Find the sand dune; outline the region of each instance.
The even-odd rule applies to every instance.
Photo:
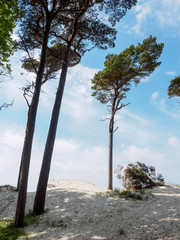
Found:
[[[50,183],[47,190],[46,207],[47,211],[41,216],[38,224],[29,225],[23,229],[27,232],[32,232],[27,238],[32,239],[57,240],[55,239],[70,240],[77,240],[104,239],[109,240],[128,239],[135,240],[133,239],[144,240],[163,239],[180,240],[180,189],[170,185],[156,187],[151,190],[146,190],[146,199],[140,201],[126,200],[116,197],[112,198],[102,193],[106,191],[99,188],[92,184],[86,182],[75,180],[61,180]],[[13,218],[16,206],[17,193],[12,189],[5,187],[0,187],[0,218]],[[28,193],[26,212],[27,210],[32,209],[34,193]]]

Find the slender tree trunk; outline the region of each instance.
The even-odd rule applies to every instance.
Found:
[[[109,125],[109,159],[108,174],[108,189],[111,190],[113,189],[113,174],[112,176],[113,170],[113,139],[114,123],[114,114],[111,114],[111,117]]]
[[[19,171],[18,179],[16,191],[19,191],[20,179],[20,175],[22,167],[22,157],[21,160]],[[27,126],[26,127],[27,129]]]
[[[33,209],[33,214],[35,215],[39,215],[43,213],[45,204],[46,191],[49,175],[52,156],[55,141],[56,133],[58,122],[61,105],[63,96],[64,89],[66,78],[68,66],[68,62],[69,50],[68,48],[66,55],[61,74],[57,91],[54,105],[52,113],[50,125],[47,139],[44,152],[42,165],[41,168],[38,184],[35,197]]]
[[[41,87],[41,83],[43,76],[44,68],[45,64],[46,54],[50,24],[50,20],[51,19],[47,20],[46,29],[44,36],[42,49],[41,52],[41,58],[39,68],[37,75],[35,89],[30,107],[29,109],[25,135],[24,144],[22,153],[20,171],[19,175],[18,194],[18,198],[16,211],[15,220],[15,227],[22,227],[24,223],[25,206],[26,202],[27,189],[29,170],[30,161],[32,145],[33,138],[35,126],[36,115],[38,106]]]
[[[44,211],[46,192],[47,185],[49,176],[50,168],[52,156],[55,140],[59,116],[61,106],[66,78],[68,67],[70,48],[76,36],[78,28],[78,22],[80,18],[84,15],[87,10],[89,6],[90,1],[88,0],[85,8],[77,17],[75,20],[74,25],[74,31],[72,35],[71,39],[68,43],[68,44],[65,57],[63,66],[56,95],[55,101],[52,113],[50,125],[47,139],[45,147],[41,169],[38,183],[34,202],[33,210],[33,214],[35,215],[39,215],[43,213]]]

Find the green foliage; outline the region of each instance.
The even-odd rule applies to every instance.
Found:
[[[176,78],[171,80],[170,83],[169,87],[168,88],[168,94],[169,98],[177,96],[180,97],[180,76],[176,77]]]
[[[119,228],[118,231],[119,235],[124,235],[125,233],[125,231],[121,228]]]
[[[136,47],[133,45],[126,49],[118,55],[116,54],[107,55],[106,60],[104,64],[105,68],[97,73],[92,80],[92,89],[93,91],[92,96],[95,96],[97,100],[104,104],[109,102],[112,103],[116,101],[115,111],[119,110],[122,106],[120,104],[121,100],[126,97],[126,92],[130,90],[131,83],[134,82],[137,84],[141,79],[147,77],[162,63],[157,61],[161,54],[163,49],[164,45],[163,43],[156,43],[156,37],[151,36],[144,40],[142,44],[138,43]]]
[[[8,71],[10,71],[10,66],[11,65],[7,64],[9,56],[13,53],[17,46],[17,42],[12,39],[12,33],[15,26],[15,23],[19,15],[19,11],[18,4],[17,0],[0,0],[0,67],[3,68],[7,68]]]
[[[27,214],[25,215],[24,220],[25,225],[34,224],[38,224],[39,220],[39,216],[34,216],[32,210],[29,210]]]
[[[0,221],[0,239],[3,240],[14,240],[19,238],[17,237],[24,236],[28,236],[26,235],[28,234],[23,231],[18,229],[13,226],[13,221],[11,220],[2,220],[4,221]]]
[[[65,224],[64,221],[62,219],[58,220],[54,220],[50,221],[48,218],[45,222],[46,226],[52,228],[58,228],[56,227],[66,228],[67,226],[66,222]]]
[[[138,162],[134,164],[133,163],[129,164],[126,166],[118,166],[118,167],[115,171],[115,172],[125,188],[128,189],[136,189],[151,188],[157,185],[161,185],[164,183],[164,179],[162,175],[163,174],[157,174],[156,176],[155,167],[151,166],[148,166],[143,163]]]
[[[110,191],[107,192],[108,195],[112,197],[116,197],[117,196],[121,198],[129,199],[138,200],[142,200],[142,196],[144,193],[142,192],[130,190],[120,190],[116,188],[114,190]]]
[[[85,52],[90,50],[95,47],[103,49],[107,49],[107,47],[113,47],[116,33],[115,29],[100,21],[97,17],[99,10],[100,12],[99,4],[106,5],[106,1],[100,1],[97,4],[94,0],[92,1],[63,1],[59,7],[59,1],[49,0],[51,1],[46,1],[42,7],[38,1],[21,1],[25,4],[22,4],[22,11],[24,11],[24,15],[22,19],[21,28],[21,33],[27,48],[31,50],[38,48],[42,45],[43,41],[44,31],[44,26],[46,25],[46,21],[47,9],[52,9],[49,12],[49,16],[51,15],[52,19],[50,32],[48,37],[49,41],[48,46],[51,47],[55,44],[59,43],[63,45],[66,45],[71,42],[71,49],[77,53],[77,56],[82,56]],[[126,12],[127,9],[124,11],[123,7],[118,6],[120,10]],[[24,45],[21,41],[20,47],[24,50]],[[115,11],[111,6],[112,13]],[[50,8],[53,4],[54,8]],[[117,5],[121,5],[120,3]]]
[[[48,49],[46,56],[45,68],[43,76],[43,82],[44,82],[50,79],[54,79],[55,77],[55,73],[62,68],[66,51],[66,46],[60,43],[57,43],[52,46],[52,47]],[[33,72],[37,73],[39,66],[39,60],[32,58],[24,58],[22,62],[23,62],[22,67],[28,71],[29,72]],[[79,57],[77,57],[75,53],[71,50],[69,56],[69,66],[74,65],[79,62]]]
[[[29,234],[19,229],[14,227],[14,221],[12,220],[2,220],[4,221],[0,221],[0,239],[3,240],[14,240],[21,236],[22,237],[26,237],[26,239],[28,239],[27,236]],[[25,225],[33,224],[37,224],[39,221],[39,217],[37,216],[33,216],[32,211],[33,210],[29,210],[27,214],[25,216],[24,221]]]
[[[156,41],[156,37],[152,37],[150,34],[149,38],[145,39],[142,44],[138,43],[137,46],[132,45],[119,54],[110,54],[106,56],[106,60],[104,63],[105,68],[97,73],[92,80],[92,95],[99,101],[103,104],[108,104],[108,110],[110,110],[109,133],[109,177],[108,188],[112,190],[112,157],[113,139],[114,127],[114,118],[117,111],[128,105],[121,102],[126,98],[126,94],[130,89],[132,83],[138,84],[142,78],[149,76],[161,63],[157,61],[161,55],[164,45],[163,43],[158,44]]]

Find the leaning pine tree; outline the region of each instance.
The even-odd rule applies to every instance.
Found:
[[[57,24],[57,28],[50,32],[54,35],[55,41],[62,43],[66,48],[66,52],[64,57],[64,61],[54,104],[51,119],[49,130],[44,152],[42,165],[37,188],[35,198],[33,209],[33,214],[36,215],[42,214],[44,210],[46,191],[50,168],[56,133],[58,122],[59,115],[61,106],[68,67],[69,63],[69,57],[70,51],[73,51],[77,57],[81,58],[81,56],[85,54],[85,52],[97,47],[101,49],[107,49],[107,47],[113,47],[116,33],[115,29],[109,26],[109,22],[113,26],[115,25],[116,21],[118,21],[125,15],[126,11],[136,4],[137,0],[130,0],[126,1],[120,0],[104,1],[88,0],[86,1],[76,1],[75,8],[78,9],[72,13],[74,14],[67,14],[63,13],[63,19],[62,23],[63,27],[59,29]],[[107,16],[106,21],[104,18],[103,22],[99,15],[100,11],[103,11]],[[80,2],[84,6],[81,11],[78,11]]]
[[[161,63],[157,60],[161,55],[164,45],[163,43],[158,44],[155,37],[150,36],[150,37],[144,40],[142,44],[138,43],[137,46],[132,45],[119,54],[120,55],[115,54],[107,55],[106,60],[104,64],[105,68],[97,73],[92,80],[92,95],[99,101],[103,104],[108,104],[108,109],[110,113],[109,122],[109,156],[108,179],[108,189],[112,190],[113,188],[112,171],[113,173],[113,142],[114,124],[114,120],[116,112],[128,105],[121,102],[125,97],[126,99],[126,94],[130,89],[132,83],[139,84],[140,80],[150,75]]]
[[[52,34],[52,30],[56,28],[61,28],[61,23],[64,22],[68,23],[74,13],[81,12],[84,5],[84,1],[74,2],[74,3],[70,0],[65,1],[55,0],[51,0],[47,1],[43,0],[34,1],[28,0],[18,0],[20,8],[22,14],[19,28],[22,41],[19,43],[19,47],[24,50],[33,53],[36,49],[40,49],[40,60],[38,66],[36,70],[36,80],[34,86],[32,97],[31,101],[29,105],[27,120],[25,135],[22,153],[21,160],[18,184],[18,197],[15,218],[15,227],[22,227],[24,223],[25,206],[26,202],[27,190],[28,179],[30,162],[33,138],[34,134],[37,111],[42,83],[43,83],[44,73],[46,66],[45,61],[46,63],[47,49],[52,47],[53,43],[52,43],[55,38],[54,34]],[[55,32],[58,34],[58,31]]]

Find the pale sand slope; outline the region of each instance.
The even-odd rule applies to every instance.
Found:
[[[103,194],[98,194],[98,192],[106,191],[86,182],[74,180],[63,180],[59,181],[55,181],[49,185],[47,192],[46,204],[47,212],[40,217],[40,221],[38,225],[35,224],[25,227],[24,230],[32,233],[28,237],[32,239],[54,240],[58,239],[67,240],[71,239],[76,240],[104,239],[108,240],[129,239],[149,240],[152,239],[163,239],[180,240],[180,189],[169,185],[153,188],[151,191],[153,195],[149,194],[149,190],[147,191],[148,199],[140,201],[126,200],[118,198],[111,198]],[[13,217],[16,205],[17,193],[6,188],[0,188],[0,218]],[[28,193],[27,210],[32,209],[34,193]],[[63,219],[63,225],[68,225],[65,227],[59,226]],[[119,229],[123,229],[124,233],[120,234]]]

